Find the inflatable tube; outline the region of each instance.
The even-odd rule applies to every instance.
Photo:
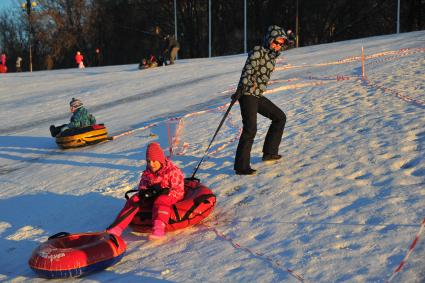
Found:
[[[166,231],[171,231],[184,228],[198,223],[202,220],[209,216],[214,208],[216,201],[216,197],[211,190],[196,179],[195,180],[185,179],[185,197],[174,205],[173,206],[169,222],[166,227]],[[152,203],[145,202],[140,205],[140,211],[135,216],[129,226],[136,232],[149,232],[152,227]]]
[[[57,278],[80,277],[92,272],[102,270],[112,265],[121,259],[126,249],[126,244],[120,237],[104,232],[91,233],[71,234],[65,232],[61,232],[52,236],[34,250],[29,261],[29,266],[40,276],[46,278]]]
[[[101,142],[108,139],[107,134],[107,128],[102,124],[96,124],[91,126],[80,128],[66,130],[58,135],[56,137],[56,142],[59,147],[64,149],[80,147]]]

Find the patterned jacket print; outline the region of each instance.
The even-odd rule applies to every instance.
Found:
[[[236,93],[238,95],[252,95],[257,97],[261,97],[266,89],[269,80],[275,66],[275,61],[280,53],[270,49],[270,41],[271,41],[277,38],[281,38],[288,39],[283,29],[274,25],[269,27],[265,36],[264,41],[262,46],[255,46],[252,51],[250,51],[244,67],[241,76]]]
[[[93,115],[88,113],[88,111],[82,106],[76,110],[73,114],[70,120],[71,120],[69,124],[68,123],[67,128],[78,128],[93,125],[96,123],[96,119]]]
[[[184,176],[181,170],[176,166],[166,157],[165,164],[154,174],[148,167],[142,174],[141,179],[139,185],[139,189],[142,190],[146,189],[151,186],[159,184],[161,188],[170,188],[168,196],[172,197],[178,200],[182,199],[184,195]]]

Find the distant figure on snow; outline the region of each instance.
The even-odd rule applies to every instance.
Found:
[[[139,194],[136,194],[127,201],[124,207],[118,215],[113,223],[108,227],[106,231],[112,234],[120,236],[133,219],[139,210],[139,201],[152,203],[152,220],[153,228],[152,232],[149,236],[149,240],[159,240],[165,238],[165,229],[168,222],[173,205],[184,197],[184,176],[181,170],[168,159],[158,143],[154,142],[148,145],[146,152],[146,168],[143,172],[138,186]]]
[[[95,52],[93,63],[94,66],[101,66],[102,64],[102,55],[99,48],[97,48],[96,47]]]
[[[18,56],[16,60],[16,72],[22,72],[22,58]]]
[[[83,107],[83,103],[80,99],[72,98],[70,105],[70,110],[73,114],[70,120],[70,124],[66,124],[56,127],[53,125],[50,126],[50,130],[52,137],[56,137],[60,133],[68,129],[79,128],[90,126],[96,123],[95,117],[91,114],[89,114],[87,110]]]
[[[149,68],[147,61],[147,60],[146,58],[142,58],[141,62],[139,64],[139,68],[140,70]]]
[[[6,55],[7,54],[3,53],[1,55],[1,62],[0,69],[0,73],[5,73],[7,72],[6,59]]]
[[[1,64],[4,66],[6,66],[6,55],[7,54],[3,53],[1,55]]]
[[[76,55],[75,56],[75,60],[78,67],[78,68],[83,69],[85,68],[83,60],[84,60],[84,58],[80,51],[77,51]]]
[[[174,62],[177,56],[177,54],[180,49],[180,45],[176,38],[173,36],[167,35],[164,39],[164,49],[163,53],[164,53],[163,57],[165,61],[165,64],[167,62],[166,58],[170,59],[169,60],[169,64],[174,64]]]
[[[153,55],[152,55],[148,58],[150,59],[143,58],[139,65],[139,69],[141,70],[149,68],[157,67],[159,65],[157,60],[155,56]]]
[[[158,63],[156,57],[153,55],[151,55],[148,60],[147,62],[150,68],[155,67],[159,66],[158,65]]]
[[[289,44],[287,35],[281,27],[273,25],[268,28],[264,41],[262,46],[256,46],[249,53],[236,91],[232,96],[232,100],[238,100],[240,105],[243,127],[236,153],[234,164],[235,173],[239,175],[251,175],[255,174],[256,170],[251,168],[250,164],[251,150],[257,130],[257,113],[271,120],[271,124],[266,135],[263,147],[263,154],[262,161],[268,161],[277,160],[281,158],[278,152],[286,121],[286,116],[283,111],[263,95],[275,66],[276,59],[282,50],[288,49]]]

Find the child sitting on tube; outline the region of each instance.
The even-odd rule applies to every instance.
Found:
[[[118,215],[114,223],[110,225],[106,232],[120,236],[125,229],[130,223],[139,210],[139,202],[143,196],[143,192],[153,188],[160,191],[153,203],[152,214],[153,231],[149,236],[149,240],[165,239],[165,229],[169,219],[172,205],[182,199],[184,195],[184,176],[181,170],[172,163],[165,155],[159,144],[155,142],[148,144],[146,152],[146,159],[147,165],[145,170],[143,171],[139,185],[139,190],[142,194],[136,194],[127,201],[124,207]]]

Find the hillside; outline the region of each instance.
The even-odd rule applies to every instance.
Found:
[[[283,161],[266,165],[261,162],[261,149],[269,122],[260,117],[252,155],[253,167],[259,170],[256,176],[242,177],[233,174],[233,160],[242,123],[238,104],[234,107],[197,175],[217,196],[218,202],[214,212],[203,224],[168,234],[168,241],[161,245],[147,242],[146,236],[133,234],[128,229],[122,238],[129,244],[122,261],[106,270],[74,281],[95,282],[283,282],[381,282],[388,280],[407,253],[425,218],[425,31],[319,45],[290,50],[280,56],[266,95],[287,114],[287,122],[280,149]],[[0,75],[0,282],[41,282],[26,264],[32,250],[49,236],[61,231],[74,232],[99,231],[108,226],[124,204],[124,192],[136,187],[145,165],[145,148],[150,141],[159,141],[164,149],[169,147],[168,127],[175,133],[172,159],[189,177],[201,158],[226,108],[247,56],[242,55],[177,61],[175,65],[141,71],[130,65]],[[72,97],[79,97],[100,122],[105,123],[111,135],[121,135],[115,140],[90,147],[63,151],[58,149],[48,130],[49,125],[66,123],[70,116],[68,104]],[[425,282],[425,235],[421,235],[406,264],[395,276],[393,282]],[[360,57],[362,45],[366,53],[366,80],[362,82]]]

